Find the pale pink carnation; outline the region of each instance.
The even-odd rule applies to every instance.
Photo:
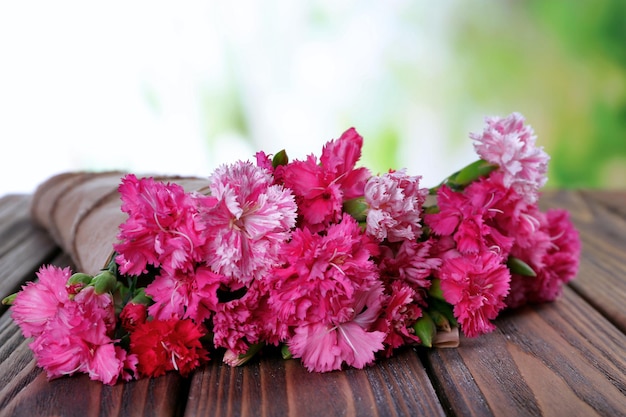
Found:
[[[332,223],[340,221],[342,214],[342,206],[344,201],[363,196],[365,184],[370,175],[370,171],[365,168],[354,168],[360,157],[363,140],[353,127],[342,134],[340,138],[326,143],[323,149],[319,164],[316,157],[311,155],[304,161],[296,160],[285,166],[281,166],[276,169],[276,175],[283,179],[285,186],[293,190],[298,206],[300,218],[300,226],[306,227],[315,232],[319,232]]]
[[[405,240],[414,240],[421,235],[421,218],[422,206],[428,193],[427,188],[419,188],[420,176],[408,176],[404,170],[387,173],[383,175],[371,177],[366,184],[364,192],[366,201],[369,206],[367,214],[367,233],[373,236],[379,241],[386,240],[393,242]]]
[[[217,204],[204,212],[202,218],[206,225],[206,233],[208,237],[206,261],[213,271],[246,284],[253,279],[262,278],[268,270],[277,264],[282,245],[289,239],[291,230],[295,225],[297,208],[291,191],[279,185],[274,185],[272,177],[268,171],[249,162],[239,162],[231,165],[219,167],[210,178],[211,195],[218,200]]]
[[[486,128],[479,134],[473,133],[469,135],[476,143],[474,144],[477,154],[485,161],[498,165],[500,170],[504,173],[503,182],[506,187],[512,187],[529,202],[534,202],[538,197],[538,190],[545,185],[547,178],[546,174],[549,157],[542,148],[535,145],[536,137],[532,128],[526,124],[523,116],[518,113],[513,113],[505,118],[493,117],[486,118]]]
[[[509,291],[510,274],[501,257],[492,252],[485,251],[475,254],[470,254],[444,260],[439,273],[443,295],[446,301],[453,305],[453,312],[460,324],[464,334],[469,337],[473,337],[495,330],[495,325],[491,322],[505,306],[504,300]]]

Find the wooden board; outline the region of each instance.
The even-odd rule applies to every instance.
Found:
[[[0,416],[43,415],[84,416],[335,416],[416,416],[496,415],[611,416],[626,415],[626,211],[620,203],[626,201],[626,192],[556,191],[543,195],[542,208],[557,207],[568,209],[581,234],[583,249],[579,277],[564,289],[563,297],[554,303],[525,307],[500,316],[496,332],[473,339],[462,338],[459,349],[404,349],[395,356],[363,370],[350,370],[322,374],[310,373],[296,360],[283,360],[271,352],[239,368],[230,368],[217,360],[205,365],[186,380],[173,373],[160,378],[121,383],[111,387],[92,381],[83,375],[49,381],[36,366],[28,345],[6,309],[0,311]],[[5,296],[33,277],[40,264],[51,262],[63,266],[71,264],[45,232],[33,226],[28,217],[29,196],[8,196],[0,199],[0,290]]]

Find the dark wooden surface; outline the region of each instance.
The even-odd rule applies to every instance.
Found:
[[[84,375],[49,381],[36,366],[24,338],[4,307],[0,311],[0,416],[283,416],[436,416],[479,415],[518,416],[541,415],[564,416],[626,416],[626,192],[590,191],[547,192],[541,199],[542,208],[559,207],[568,209],[581,235],[583,246],[580,271],[576,280],[566,287],[562,298],[553,303],[526,307],[502,315],[497,321],[498,330],[475,339],[463,338],[458,349],[425,350],[408,348],[368,369],[319,374],[309,373],[295,360],[285,361],[270,353],[240,368],[231,368],[216,361],[204,366],[186,380],[172,373],[157,379],[135,381],[110,387],[91,381]],[[68,266],[69,260],[43,231],[33,227],[28,216],[28,196],[13,195],[0,198],[0,297],[14,292],[36,272],[42,262]]]

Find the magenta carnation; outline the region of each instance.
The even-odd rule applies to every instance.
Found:
[[[139,275],[147,272],[147,266],[150,265],[172,271],[177,269],[192,270],[196,262],[201,261],[205,255],[202,249],[205,243],[204,225],[200,222],[197,213],[200,207],[210,206],[215,202],[210,197],[188,194],[180,185],[162,183],[150,178],[137,179],[135,175],[129,174],[123,178],[119,190],[122,201],[122,210],[130,216],[120,227],[118,238],[120,242],[113,246],[118,253],[116,260],[123,274]]]
[[[199,265],[193,272],[185,272],[177,271],[170,273],[163,271],[146,287],[146,292],[154,302],[148,309],[150,315],[161,320],[166,320],[172,318],[177,318],[181,319],[190,318],[197,322],[209,319],[212,313],[216,311],[218,301],[217,292],[221,285],[227,281],[226,277],[213,273],[208,266]]]
[[[517,247],[513,249],[513,254],[527,263],[536,273],[537,277],[530,277],[513,274],[511,282],[511,291],[506,300],[507,306],[513,308],[529,303],[540,303],[554,300],[561,294],[563,285],[573,279],[578,272],[581,244],[578,233],[569,219],[569,214],[564,210],[553,209],[539,218],[541,222],[535,233],[531,242],[525,247]]]
[[[495,330],[495,325],[491,322],[505,306],[504,299],[509,291],[510,273],[500,257],[492,252],[487,251],[444,260],[439,275],[441,286],[445,300],[454,306],[454,315],[458,320],[465,335],[469,337],[473,337]]]
[[[342,134],[340,138],[329,142],[324,146],[319,164],[316,157],[311,155],[304,161],[294,161],[283,167],[277,168],[276,172],[283,180],[285,186],[293,190],[299,210],[301,226],[306,227],[315,232],[321,231],[327,226],[340,220],[342,215],[342,205],[344,201],[363,196],[365,184],[370,175],[369,171],[365,168],[355,168],[356,163],[360,158],[363,139],[353,127]]]
[[[106,384],[115,384],[119,377],[128,379],[134,370],[133,365],[134,358],[128,355],[113,343],[112,337],[116,324],[116,319],[112,297],[109,293],[97,294],[92,285],[81,289],[68,286],[67,282],[71,275],[71,271],[68,267],[63,269],[53,266],[43,266],[37,274],[39,281],[27,284],[17,296],[11,309],[13,318],[20,327],[24,336],[35,338],[29,345],[35,356],[38,365],[45,370],[50,379],[79,372],[87,373],[91,379],[100,381]]]

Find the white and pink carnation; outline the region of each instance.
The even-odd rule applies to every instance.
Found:
[[[536,137],[531,126],[527,125],[523,116],[518,113],[513,113],[505,118],[491,117],[486,118],[486,126],[482,133],[471,133],[469,137],[475,141],[475,149],[478,155],[484,160],[497,165],[504,174],[502,179],[505,186],[513,188],[530,203],[538,199],[538,190],[545,185],[547,178],[547,169],[549,157],[542,148],[535,145]]]
[[[374,176],[369,179],[364,189],[365,199],[369,207],[367,214],[367,232],[379,241],[387,240],[391,242],[398,242],[404,240],[415,240],[421,236],[421,220],[422,206],[428,194],[428,189],[419,187],[420,176],[408,176],[405,169],[398,171],[392,171],[379,176]]]
[[[210,189],[212,197],[217,198],[217,203],[202,212],[202,218],[206,229],[207,241],[205,262],[217,273],[242,283],[248,283],[252,280],[261,278],[278,263],[282,246],[291,237],[291,229],[295,226],[297,208],[291,190],[280,185],[275,185],[270,172],[249,162],[240,162],[219,167],[210,178]]]

